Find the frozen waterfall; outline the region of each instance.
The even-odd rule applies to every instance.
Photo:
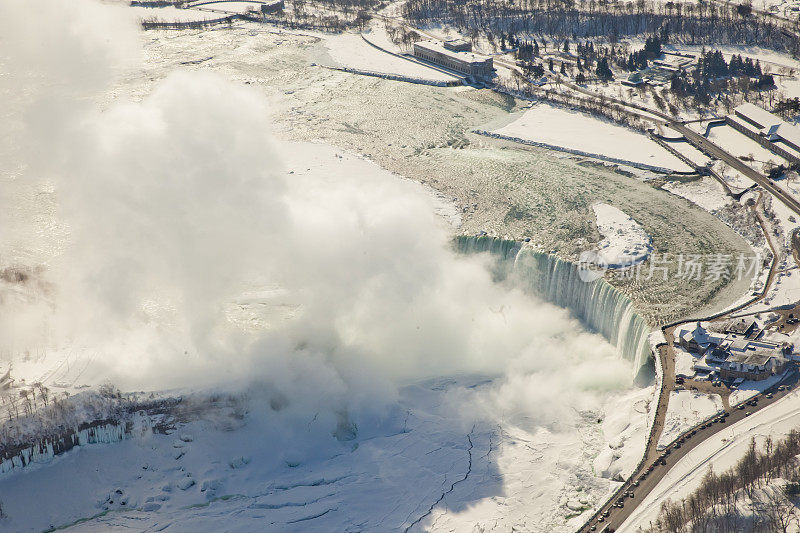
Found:
[[[457,250],[463,253],[489,252],[498,258],[494,274],[497,279],[512,278],[519,286],[556,305],[570,310],[587,328],[602,335],[615,346],[622,357],[632,361],[636,372],[651,363],[651,353],[648,338],[650,327],[636,312],[630,299],[603,279],[586,282],[579,277],[579,270],[576,264],[562,260],[553,255],[534,251],[515,241],[483,236],[471,237],[458,237]]]

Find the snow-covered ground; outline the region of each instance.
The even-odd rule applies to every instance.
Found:
[[[764,300],[761,306],[754,306],[747,310],[758,310],[778,307],[795,304],[800,302],[800,272],[796,268],[779,271],[774,280],[773,285],[768,295]]]
[[[609,204],[597,203],[592,206],[596,219],[598,230],[604,239],[598,243],[598,253],[601,259],[611,268],[623,268],[641,263],[647,259],[652,251],[652,243],[651,238],[639,223],[621,210]]]
[[[681,375],[687,377],[691,377],[695,375],[694,365],[698,358],[693,354],[685,350],[676,344],[673,347],[675,355],[675,371],[676,375]]]
[[[719,473],[733,466],[744,454],[753,436],[759,441],[770,435],[774,439],[781,438],[800,425],[800,392],[796,389],[778,402],[726,428],[695,447],[675,464],[623,525],[618,529],[618,533],[633,533],[640,527],[647,527],[657,516],[662,503],[668,499],[677,500],[687,496],[699,485],[709,466]]]
[[[708,394],[687,390],[675,390],[670,393],[670,399],[663,430],[657,445],[659,449],[666,446],[682,433],[706,419],[723,410],[722,398],[717,394]]]
[[[133,437],[119,444],[81,446],[49,462],[0,476],[3,508],[8,517],[2,524],[14,531],[37,531],[76,524],[70,531],[118,531],[127,530],[302,531],[393,530],[415,525],[414,530],[522,529],[528,531],[571,531],[581,521],[578,516],[601,501],[617,485],[597,475],[629,474],[643,452],[647,410],[653,388],[634,390],[603,403],[602,411],[590,413],[580,432],[538,428],[511,412],[493,422],[476,415],[481,400],[498,385],[487,378],[436,379],[402,388],[397,409],[371,427],[345,428],[337,438],[324,431],[325,423],[312,417],[289,428],[280,428],[288,419],[257,391],[251,393],[250,413],[242,420],[212,411],[206,418],[180,426],[171,436],[139,430],[146,425],[138,421]],[[309,434],[299,447],[285,431]],[[40,497],[43,486],[49,487],[47,497]]]
[[[644,135],[602,119],[596,118],[581,112],[543,103],[539,103],[530,108],[514,121],[494,131],[499,134],[607,156],[682,171],[691,170],[680,160]]]
[[[756,142],[740,132],[727,125],[711,127],[708,138],[733,155],[737,157],[747,159],[747,163],[754,168],[760,171],[764,169],[765,164],[772,164],[776,165],[781,164],[788,165],[785,159],[773,153],[760,145]]]
[[[710,212],[720,209],[734,200],[727,196],[721,184],[713,178],[708,176],[704,176],[700,179],[687,182],[670,182],[662,186],[663,189],[667,190],[692,202],[704,209]]]
[[[436,81],[457,81],[457,77],[426,66],[422,64],[395,56],[372,46],[363,39],[360,34],[344,33],[336,35],[324,35],[324,42],[327,53],[335,65],[368,71],[406,76]],[[388,41],[384,33],[377,29],[365,36],[369,39],[394,52],[399,53]],[[325,63],[322,57],[319,62]]]
[[[786,373],[786,372],[774,375],[766,379],[758,381],[746,381],[739,385],[736,390],[732,391],[729,400],[730,405],[733,406],[747,400],[773,386],[783,379]]]
[[[225,15],[224,14],[191,9],[180,9],[170,6],[155,8],[136,6],[132,6],[128,8],[142,20],[147,21],[170,22],[177,22],[196,21],[217,19]]]
[[[754,185],[753,181],[738,171],[733,169],[724,162],[717,160],[712,164],[711,168],[716,172],[722,176],[728,186],[735,192],[739,192]]]
[[[711,161],[709,157],[704,154],[688,142],[670,142],[669,146],[694,163],[700,166],[705,166]]]
[[[216,12],[235,13],[244,13],[248,11],[259,11],[263,2],[257,1],[239,1],[225,0],[227,1],[208,4],[205,4],[198,7],[211,10]],[[196,5],[197,3],[192,4]]]

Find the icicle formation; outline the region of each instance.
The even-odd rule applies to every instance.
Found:
[[[616,348],[622,357],[633,362],[635,374],[651,357],[648,339],[650,327],[635,311],[629,298],[602,278],[588,282],[581,280],[578,267],[573,263],[523,247],[518,242],[485,236],[472,237],[458,237],[456,245],[459,252],[466,253],[488,252],[498,257],[495,273],[496,278],[503,279],[512,275],[521,287],[558,306],[568,309],[588,328],[602,335]]]
[[[0,474],[24,467],[32,463],[47,463],[55,456],[70,450],[76,446],[84,446],[88,444],[118,442],[125,439],[128,435],[128,425],[126,421],[117,422],[102,420],[96,423],[83,425],[86,427],[75,427],[58,437],[44,439],[32,446],[22,447],[9,453],[4,454],[0,463]]]

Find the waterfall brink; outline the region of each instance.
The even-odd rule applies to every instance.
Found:
[[[630,299],[603,279],[586,282],[580,278],[577,265],[548,254],[533,251],[514,241],[483,236],[479,237],[458,237],[456,244],[458,251],[464,253],[488,252],[497,258],[493,275],[499,280],[511,278],[522,288],[558,306],[566,308],[589,329],[602,335],[616,348],[622,357],[632,362],[636,373],[650,363],[651,355],[648,337],[651,328],[636,312]]]

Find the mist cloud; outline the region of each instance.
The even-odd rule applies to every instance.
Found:
[[[28,49],[3,64],[27,64],[24,79],[40,79],[65,90],[55,98],[50,90],[27,94],[14,137],[36,141],[38,148],[19,156],[20,180],[44,180],[54,185],[59,218],[70,228],[64,253],[50,259],[43,276],[54,289],[33,302],[6,302],[5,323],[49,334],[48,343],[69,343],[101,353],[85,377],[96,384],[109,379],[124,388],[243,386],[256,381],[287,402],[289,412],[324,412],[333,420],[342,409],[364,414],[393,403],[399,385],[432,376],[478,373],[503,377],[492,391],[476,400],[488,412],[524,413],[537,424],[558,425],[608,391],[624,387],[630,380],[630,369],[600,337],[585,332],[562,310],[492,281],[483,258],[459,256],[452,251],[450,230],[435,216],[429,198],[413,184],[374,173],[323,176],[290,174],[282,151],[299,147],[274,140],[269,109],[263,94],[210,74],[179,72],[171,74],[140,102],[121,100],[101,110],[94,102],[107,88],[119,64],[137,56],[130,23],[87,1],[79,12],[72,2],[49,0],[35,13],[52,28],[47,46]],[[237,302],[247,293],[280,295],[262,298],[265,309],[278,302],[292,311],[262,327],[248,327]],[[16,54],[38,31],[3,33],[4,46]],[[0,18],[32,18],[21,2],[9,2]],[[24,89],[5,77],[2,89],[11,93]],[[87,11],[94,20],[109,20],[111,25],[81,23]],[[58,49],[57,57],[42,60],[52,46]],[[43,132],[42,108],[47,111],[48,132]]]

